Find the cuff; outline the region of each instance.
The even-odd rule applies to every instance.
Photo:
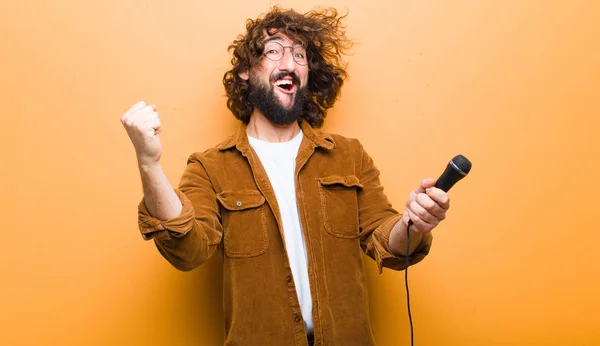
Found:
[[[156,234],[166,230],[170,231],[174,237],[183,237],[192,227],[194,216],[194,210],[192,204],[185,194],[175,188],[175,192],[179,198],[182,204],[182,210],[179,216],[169,220],[160,220],[151,216],[146,207],[144,199],[138,204],[138,224],[142,237],[146,240],[152,239]]]
[[[396,270],[402,270],[406,268],[406,256],[395,256],[389,247],[389,237],[392,230],[396,223],[401,219],[402,215],[399,215],[384,222],[375,230],[373,235],[375,239],[372,243],[374,250],[374,254],[380,275],[385,267]],[[409,257],[409,266],[420,262],[429,253],[432,242],[432,234],[429,232],[424,234],[420,243],[413,253]]]

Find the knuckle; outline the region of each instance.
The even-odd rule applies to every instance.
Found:
[[[419,195],[419,202],[425,206],[430,206],[433,202],[433,201],[427,194],[423,193]]]
[[[420,209],[420,206],[418,202],[416,201],[412,201],[409,206],[412,211],[415,212]]]
[[[420,223],[421,221],[420,217],[414,213],[411,213],[410,215],[410,219],[414,222],[412,223]]]

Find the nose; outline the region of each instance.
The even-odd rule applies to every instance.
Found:
[[[282,57],[279,61],[279,69],[283,71],[293,72],[296,68],[296,64],[293,58],[293,54],[292,49],[291,47],[284,47],[284,52]]]

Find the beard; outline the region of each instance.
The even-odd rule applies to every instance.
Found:
[[[291,107],[287,108],[283,106],[277,96],[276,97],[273,85],[264,83],[256,77],[251,76],[250,81],[250,85],[249,100],[255,108],[257,108],[271,123],[278,125],[288,125],[301,118],[305,106],[308,102],[306,87],[298,87]],[[299,81],[293,73],[292,78]]]

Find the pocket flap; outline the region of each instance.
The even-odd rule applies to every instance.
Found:
[[[355,175],[343,176],[334,175],[318,179],[321,184],[325,186],[336,185],[342,185],[346,187],[354,187],[362,189],[363,187],[359,180]]]
[[[232,211],[236,211],[259,207],[265,203],[265,199],[259,191],[255,190],[240,190],[238,191],[224,191],[218,194],[217,195],[217,199],[225,209]]]

